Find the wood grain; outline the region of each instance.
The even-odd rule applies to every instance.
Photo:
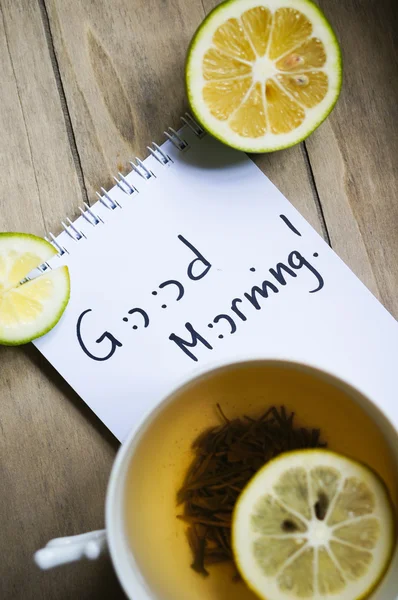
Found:
[[[118,586],[109,561],[105,559],[98,563],[85,563],[43,573],[32,562],[33,553],[54,537],[102,528],[104,523],[104,501],[107,481],[117,444],[103,425],[99,424],[90,411],[33,347],[29,346],[23,349],[0,347],[1,376],[0,381],[1,414],[0,423],[0,477],[2,484],[0,500],[2,560],[0,566],[0,597],[9,600],[32,600],[56,598],[61,600],[103,598],[123,598]]]
[[[342,44],[344,63],[344,79],[341,97],[332,115],[306,142],[310,159],[333,247],[361,279],[382,301],[394,316],[398,318],[398,205],[397,198],[398,176],[398,68],[397,37],[398,13],[396,0],[357,2],[352,0],[336,7],[332,0],[322,0],[321,5],[336,30]]]
[[[285,151],[264,155],[253,156],[252,158],[261,169],[318,232],[327,242],[327,234],[316,191],[313,184],[311,172],[304,146],[300,145]]]
[[[4,0],[1,4],[5,30],[5,40],[2,35],[2,41],[7,44],[17,98],[15,98],[15,110],[20,112],[23,129],[15,128],[13,119],[9,119],[8,136],[2,141],[17,151],[18,146],[27,146],[23,153],[27,157],[24,161],[10,160],[9,186],[17,183],[27,189],[18,189],[8,194],[4,201],[16,205],[15,198],[24,198],[27,207],[39,202],[44,226],[38,232],[42,234],[51,229],[59,232],[61,219],[68,215],[76,215],[78,206],[82,201],[82,194],[69,141],[65,118],[47,44],[45,31],[38,3],[25,0]],[[24,228],[31,229],[24,213]],[[2,182],[0,194],[5,195]]]
[[[40,206],[39,195],[32,159],[30,144],[27,135],[24,117],[22,110],[8,44],[5,32],[3,15],[1,11],[0,16],[0,65],[1,95],[0,128],[2,139],[2,150],[0,154],[0,167],[2,176],[0,190],[0,226],[3,231],[11,230],[28,231],[35,233],[44,233],[44,221]],[[26,203],[15,202],[15,198],[29,199],[32,215],[29,223],[26,218]]]
[[[95,190],[113,185],[112,176],[116,170],[130,171],[128,161],[135,156],[147,156],[146,146],[150,141],[163,139],[163,130],[168,125],[176,125],[185,105],[183,74],[185,52],[191,35],[203,16],[202,5],[195,0],[172,2],[118,0],[111,3],[101,0],[94,3],[80,3],[73,0],[46,0],[55,47],[90,200],[95,198]]]
[[[32,346],[21,349],[0,347],[0,471],[1,489],[0,500],[1,532],[0,597],[9,600],[34,600],[53,598],[64,600],[75,598],[123,597],[108,559],[94,564],[84,564],[49,573],[41,573],[32,561],[33,553],[54,536],[103,527],[106,483],[117,445],[112,437]],[[63,109],[49,51],[39,4],[34,1],[0,2],[0,126],[2,141],[0,152],[0,166],[2,178],[0,189],[0,230],[25,231],[43,235],[52,228],[59,232],[61,219],[76,212],[82,197]]]

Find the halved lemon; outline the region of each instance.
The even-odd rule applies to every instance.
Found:
[[[291,146],[306,138],[330,113],[340,93],[342,78],[342,64],[340,48],[332,28],[319,8],[309,0],[229,0],[216,7],[201,24],[191,43],[186,62],[186,81],[188,97],[194,115],[207,131],[228,145],[249,152],[267,152]]]
[[[69,272],[66,266],[45,273],[31,280],[21,284],[25,277],[32,271],[58,253],[49,242],[33,235],[17,233],[0,233],[0,344],[7,345],[18,345],[23,344],[43,335],[53,328],[62,316],[68,302],[70,294],[70,283]]]
[[[232,533],[233,550],[239,570],[250,588],[261,598],[269,600],[321,599],[357,600],[368,596],[378,583],[389,565],[394,547],[394,514],[386,487],[375,473],[362,464],[327,450],[304,450],[286,453],[266,464],[249,483],[238,500],[233,516]]]

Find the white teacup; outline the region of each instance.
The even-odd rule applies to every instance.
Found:
[[[285,405],[288,410],[296,410],[302,425],[318,427],[324,432],[330,448],[368,463],[385,479],[396,507],[398,498],[398,432],[377,405],[347,384],[330,375],[310,367],[284,361],[263,360],[229,365],[202,374],[171,393],[136,426],[118,452],[109,481],[106,503],[106,530],[53,540],[35,554],[35,562],[44,569],[83,558],[95,559],[108,547],[115,570],[127,596],[136,600],[254,600],[254,595],[241,583],[232,582],[230,565],[216,565],[207,579],[190,570],[190,551],[185,535],[185,524],[177,519],[176,493],[192,457],[191,444],[202,430],[218,423],[215,407],[217,401],[231,418],[247,413],[258,414],[271,405]],[[392,562],[381,583],[369,598],[373,600],[396,600],[398,587],[398,552],[396,548]]]

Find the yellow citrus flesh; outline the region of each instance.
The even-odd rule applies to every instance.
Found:
[[[378,583],[388,567],[393,552],[394,536],[394,514],[387,490],[376,474],[361,464],[327,450],[305,450],[287,453],[269,463],[251,480],[238,501],[233,520],[233,546],[236,561],[244,579],[259,597],[269,600],[291,600],[305,598],[352,600],[367,597]]]
[[[293,144],[309,134],[330,112],[339,94],[341,83],[341,59],[337,40],[322,13],[309,0],[272,0],[264,1],[230,0],[213,11],[204,22],[193,40],[187,61],[187,85],[190,102],[196,117],[211,133],[233,146],[248,150],[266,151]]]
[[[54,256],[56,252],[52,245],[40,238],[25,234],[0,234],[0,344],[15,345],[28,342],[42,335],[48,331],[56,324],[63,312],[69,299],[70,287],[69,273],[67,267],[62,267],[39,276],[23,283],[24,278],[32,271]]]

